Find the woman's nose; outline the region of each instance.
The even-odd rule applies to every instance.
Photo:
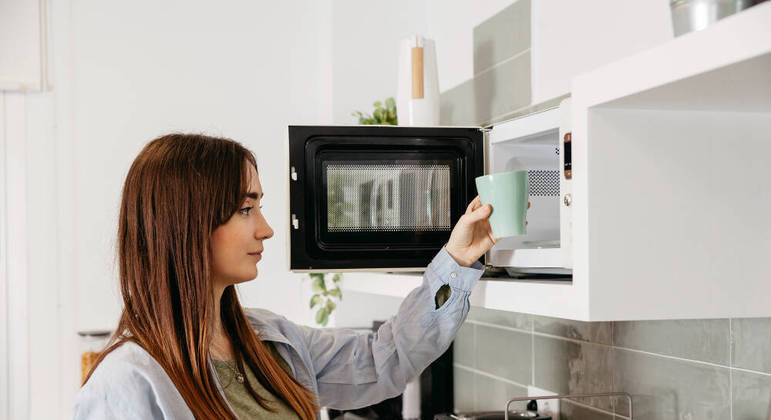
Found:
[[[261,216],[258,224],[258,228],[255,233],[259,239],[267,239],[271,238],[274,234],[273,230],[268,223],[264,216]]]

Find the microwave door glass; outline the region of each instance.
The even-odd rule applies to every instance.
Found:
[[[337,162],[327,162],[325,169],[327,213],[327,231],[355,233],[366,232],[409,232],[420,231],[449,232],[451,228],[451,165],[433,164],[369,164]]]

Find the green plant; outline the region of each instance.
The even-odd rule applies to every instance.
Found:
[[[396,104],[393,97],[390,97],[385,100],[385,105],[382,101],[377,101],[372,105],[376,108],[371,115],[356,111],[352,113],[353,116],[357,116],[359,119],[359,124],[368,125],[397,125],[397,117]]]
[[[317,308],[315,319],[316,323],[323,326],[327,325],[329,316],[335,309],[337,305],[336,301],[338,302],[342,300],[342,294],[339,285],[342,275],[340,274],[334,274],[331,279],[331,286],[327,288],[327,282],[325,278],[327,273],[312,273],[308,275],[312,281],[312,289],[314,293],[310,300],[310,309]]]

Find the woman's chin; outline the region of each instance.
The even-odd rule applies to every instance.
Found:
[[[252,272],[248,273],[244,273],[236,278],[235,279],[234,284],[238,284],[247,282],[255,279],[258,275],[258,271],[259,270],[255,269]]]

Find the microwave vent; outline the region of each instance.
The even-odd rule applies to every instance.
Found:
[[[559,170],[528,170],[528,179],[530,186],[530,196],[553,197],[560,197]]]

